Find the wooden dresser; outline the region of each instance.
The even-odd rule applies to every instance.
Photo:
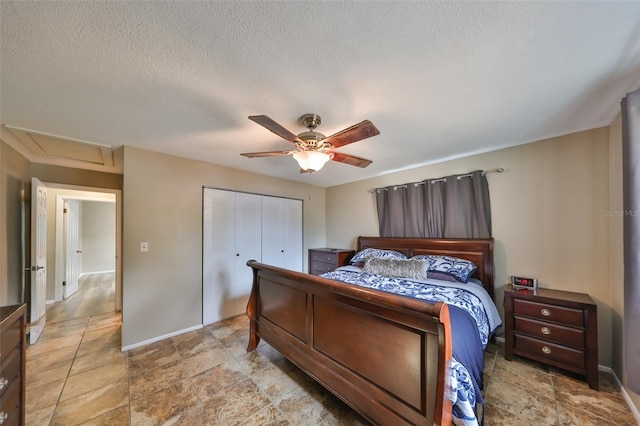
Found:
[[[318,275],[335,270],[337,267],[347,265],[350,259],[354,256],[355,252],[354,250],[331,248],[316,248],[312,249],[309,249],[309,274]]]
[[[3,307],[0,307],[0,425],[24,425],[25,421],[25,364],[26,338],[26,304]]]
[[[597,308],[592,298],[587,294],[547,289],[516,289],[507,284],[504,295],[505,321],[505,358],[510,361],[515,354],[532,359],[585,376],[590,388],[598,390],[598,351],[597,328]]]

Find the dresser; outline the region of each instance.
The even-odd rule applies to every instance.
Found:
[[[23,425],[25,421],[25,368],[26,334],[26,304],[3,307],[0,307],[0,425]]]
[[[309,249],[309,274],[318,275],[335,270],[337,267],[347,265],[352,257],[354,256],[355,252],[354,250],[331,248],[315,248],[313,249]]]
[[[507,284],[504,294],[505,324],[505,358],[510,361],[515,354],[585,376],[590,388],[598,390],[598,352],[597,329],[597,308],[592,298],[586,294],[547,289],[516,289]]]

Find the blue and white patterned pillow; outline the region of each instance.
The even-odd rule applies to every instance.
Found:
[[[368,248],[358,252],[351,260],[352,265],[363,265],[367,258],[386,258],[403,259],[407,259],[407,256],[399,252],[391,250],[378,249],[374,248]]]
[[[473,262],[455,257],[438,255],[418,255],[411,258],[414,260],[422,260],[428,262],[427,270],[433,272],[441,272],[453,277],[457,280],[466,284],[478,268]]]

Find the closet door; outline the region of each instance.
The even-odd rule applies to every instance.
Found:
[[[203,192],[203,324],[205,325],[217,322],[223,319],[233,316],[236,310],[232,294],[236,294],[234,287],[236,272],[236,194],[232,192],[205,188]]]
[[[276,197],[262,196],[262,263],[302,272],[302,201]]]
[[[280,198],[267,196],[262,196],[262,263],[280,267],[284,267],[282,262],[284,250],[283,233],[283,229],[284,223],[282,219],[283,215],[283,204]]]
[[[302,226],[302,201],[291,199],[281,199],[283,203],[283,219],[284,223],[283,230],[283,236],[284,256],[282,260],[283,267],[295,271],[302,272],[303,268]]]
[[[236,222],[235,231],[235,283],[234,290],[232,294],[234,301],[234,311],[235,315],[245,313],[252,286],[253,276],[252,269],[246,265],[248,260],[254,260],[261,261],[261,250],[262,226],[261,222],[262,206],[262,196],[253,194],[239,193],[235,193],[235,199],[236,213],[235,218]]]

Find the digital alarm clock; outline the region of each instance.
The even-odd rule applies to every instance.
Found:
[[[536,289],[537,287],[537,279],[533,278],[530,278],[513,276],[511,278],[511,282],[513,286],[514,287],[519,288]]]

